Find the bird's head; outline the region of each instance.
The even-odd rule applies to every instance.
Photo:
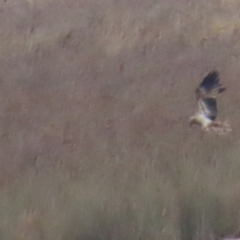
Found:
[[[189,120],[189,125],[191,126],[195,124],[200,125],[201,125],[201,124],[199,120],[196,116],[192,116]]]

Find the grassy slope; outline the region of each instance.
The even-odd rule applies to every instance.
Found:
[[[67,240],[90,239],[179,239],[183,240],[198,239],[211,239],[215,236],[228,235],[239,231],[240,179],[239,142],[237,120],[240,113],[238,92],[239,80],[239,15],[240,5],[237,0],[225,1],[149,1],[73,1],[36,1],[1,2],[1,68],[0,73],[1,147],[0,178],[2,186],[0,204],[0,239],[60,239]],[[228,116],[235,132],[225,137],[206,135],[197,128],[189,129],[187,122],[194,109],[194,89],[205,74],[211,69],[218,69],[228,90],[219,101],[222,119]]]

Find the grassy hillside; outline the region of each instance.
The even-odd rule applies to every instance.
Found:
[[[95,0],[9,0],[0,2],[0,61],[0,150],[0,239],[63,240],[131,239],[154,240],[211,240],[238,233],[240,224],[240,160],[238,119],[240,115],[239,81],[240,27],[240,3],[236,0],[210,0],[206,1],[168,0],[131,1]],[[197,127],[188,127],[188,120],[195,109],[194,90],[205,75],[212,69],[218,70],[227,90],[219,100],[219,118],[229,120],[234,131],[229,135],[223,136],[204,133]]]

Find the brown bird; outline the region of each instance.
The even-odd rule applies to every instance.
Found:
[[[220,94],[227,89],[220,84],[219,72],[215,71],[211,71],[203,80],[197,88],[195,92],[197,101],[198,107],[194,115],[190,118],[189,125],[196,124],[201,125],[203,130],[207,131],[212,130],[220,134],[225,134],[231,132],[232,130],[228,122],[220,121],[216,121],[218,110],[216,96]]]

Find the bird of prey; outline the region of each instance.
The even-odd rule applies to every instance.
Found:
[[[220,121],[216,121],[217,116],[218,112],[217,101],[216,99],[217,95],[225,91],[226,89],[220,82],[219,73],[216,71],[210,71],[197,88],[195,92],[198,106],[194,116],[191,117],[189,121],[190,125],[195,124],[201,125],[203,130],[208,131],[212,130],[220,134],[225,134],[231,132],[232,130],[228,122]]]

